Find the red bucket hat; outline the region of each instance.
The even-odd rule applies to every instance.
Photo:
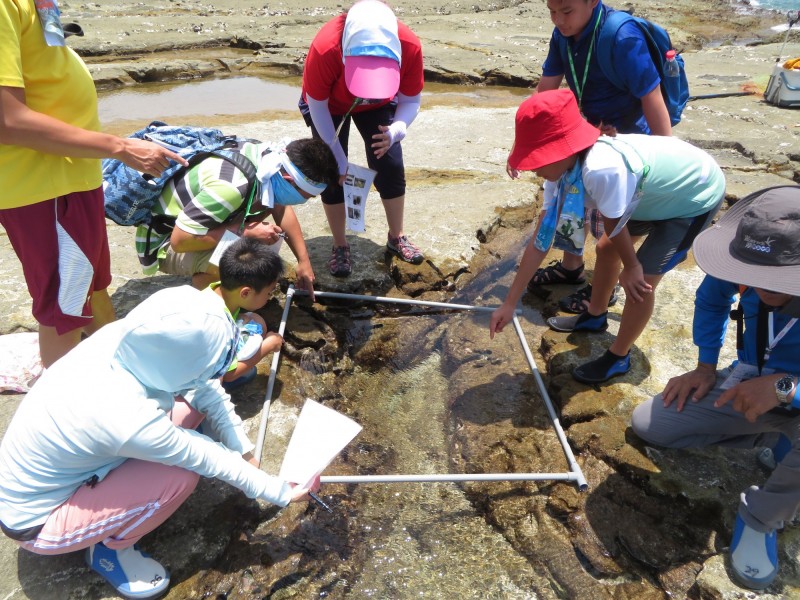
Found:
[[[522,103],[516,113],[514,147],[508,159],[509,166],[513,169],[524,170],[533,170],[569,157],[593,145],[600,135],[600,130],[589,124],[581,115],[573,93],[568,88],[536,93]]]

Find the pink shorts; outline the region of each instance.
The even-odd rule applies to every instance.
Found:
[[[21,547],[38,554],[55,555],[81,550],[101,541],[111,549],[122,549],[137,543],[140,538],[156,528],[175,512],[194,490],[199,480],[199,475],[184,468],[129,458],[93,487],[84,484],[65,502],[52,512],[36,539],[25,542],[17,542]],[[193,430],[203,421],[204,415],[193,409],[184,401],[177,398],[171,415],[174,425]]]
[[[101,187],[91,191],[77,192],[24,207],[0,210],[0,220],[21,263],[27,286],[33,301],[32,312],[35,319],[42,325],[55,328],[59,336],[88,324],[92,316],[89,298],[94,291],[107,289],[111,282],[110,257],[104,211],[104,199]],[[63,228],[61,243],[67,251],[60,250],[56,222]],[[68,273],[76,274],[80,284],[69,283],[66,279]],[[65,237],[71,238],[73,244],[65,241]]]

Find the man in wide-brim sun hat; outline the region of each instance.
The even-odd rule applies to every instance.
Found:
[[[707,274],[696,293],[694,321],[694,341],[699,350],[697,368],[670,380],[663,393],[637,407],[632,416],[632,429],[648,443],[676,448],[716,445],[743,448],[764,447],[772,461],[773,472],[761,487],[754,486],[742,491],[730,548],[731,569],[736,580],[747,588],[760,589],[769,586],[778,574],[777,531],[794,517],[800,503],[800,450],[800,395],[796,394],[800,369],[800,263],[800,186],[785,186],[759,191],[737,202],[718,223],[699,235],[692,248],[698,265]],[[737,362],[717,372],[717,364],[730,314],[737,320]],[[738,309],[730,313],[736,294],[740,295]]]

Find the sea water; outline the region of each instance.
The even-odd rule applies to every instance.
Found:
[[[787,11],[792,11],[793,13],[800,10],[800,0],[752,0],[748,3],[754,7],[774,10],[785,13]]]

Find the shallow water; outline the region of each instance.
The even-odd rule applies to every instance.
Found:
[[[138,129],[154,120],[161,120],[171,124],[199,124],[210,118],[217,122],[241,122],[246,119],[261,120],[267,115],[276,113],[301,119],[297,106],[301,91],[300,78],[271,79],[249,76],[216,78],[199,81],[171,83],[145,83],[132,87],[98,91],[100,120],[106,130],[120,134]],[[471,87],[439,84],[426,84],[422,102],[424,106],[443,105],[453,106],[462,105],[491,107],[496,106],[515,106],[530,94],[530,90],[514,88],[475,86]]]
[[[302,597],[532,599],[533,567],[471,501],[462,485],[450,483],[374,483],[353,485],[325,484],[319,492],[335,511],[331,516],[317,510],[312,512],[315,543],[326,550],[305,557],[320,571],[296,590]],[[463,313],[411,316],[384,314],[379,307],[370,320],[372,328],[365,331],[355,319],[348,333],[353,347],[364,350],[371,331],[393,340],[395,331],[414,343],[383,354],[380,367],[355,357],[351,370],[331,376],[336,363],[322,350],[305,349],[295,367],[281,370],[282,393],[271,409],[266,448],[267,471],[277,469],[277,460],[296,419],[301,397],[312,397],[347,414],[360,423],[364,429],[324,474],[431,474],[452,472],[453,426],[448,408],[449,382],[444,370],[440,340],[458,320],[474,318]],[[483,315],[475,317],[476,326],[485,327]],[[477,377],[475,386],[487,384]]]

